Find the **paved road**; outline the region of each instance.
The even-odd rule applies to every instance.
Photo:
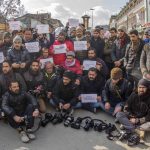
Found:
[[[50,124],[45,128],[40,128],[40,130],[36,133],[37,139],[28,144],[24,144],[19,140],[19,136],[17,132],[13,129],[12,129],[1,121],[0,124],[0,132],[1,130],[0,137],[0,150],[150,150],[147,146],[139,145],[135,147],[131,148],[129,147],[124,143],[122,143],[118,141],[110,141],[106,138],[106,134],[104,133],[98,133],[94,131],[92,131],[86,132],[81,129],[82,130],[76,130],[69,127],[70,128],[65,128],[62,124],[54,126]],[[81,110],[79,110],[75,112],[75,116],[81,116],[81,117],[89,115],[90,116],[104,120],[107,120],[107,122],[113,122],[113,118],[107,115],[102,112],[98,112],[96,115],[92,113],[85,111]]]

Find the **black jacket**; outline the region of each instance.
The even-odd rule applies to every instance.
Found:
[[[91,47],[95,48],[96,50],[96,55],[99,59],[100,58],[104,60],[104,49],[105,43],[103,39],[99,38],[96,40],[95,41],[94,37],[92,37],[90,43]]]
[[[38,105],[36,99],[31,95],[25,92],[21,92],[18,94],[13,93],[9,91],[5,93],[2,98],[2,109],[6,114],[7,115],[13,117],[18,114],[18,115],[23,113],[28,105],[28,104],[32,104],[34,109],[37,109],[38,107]]]
[[[2,74],[4,73],[0,74],[0,84],[3,88],[2,89],[2,94],[4,94],[7,90],[8,92],[9,85],[12,80],[17,80],[19,83],[21,87],[20,86],[21,90],[26,91],[27,89],[26,83],[25,82],[23,78],[19,73],[15,73],[11,71],[11,72],[7,74]]]
[[[28,71],[23,74],[25,81],[27,85],[27,89],[30,90],[35,90],[36,88],[37,87],[41,85],[44,86],[44,77],[43,72],[39,71],[35,73],[30,69]]]
[[[20,50],[16,50],[13,48],[8,51],[6,59],[12,63],[24,63],[29,64],[31,60],[30,57],[29,53],[28,53],[27,49],[21,48]]]
[[[77,98],[79,95],[77,86],[75,85],[71,82],[67,85],[64,85],[63,83],[63,79],[62,79],[58,81],[54,89],[53,96],[54,101],[58,104],[62,102],[62,104],[65,100],[66,103],[70,103],[71,105],[72,106],[76,104],[77,102]]]
[[[115,87],[114,84],[113,86],[111,79],[108,79],[105,85],[105,86],[103,94],[103,98],[105,102],[109,102],[113,108],[114,107],[117,106],[115,105],[121,102],[125,102],[128,98],[130,95],[132,91],[132,87],[130,82],[129,82],[125,79],[120,80]]]
[[[88,75],[85,76],[84,75],[81,79],[81,82],[80,87],[81,87],[80,92],[82,94],[98,94],[96,95],[101,96],[103,88],[104,88],[105,82],[104,78],[100,77],[99,77],[92,81],[89,80]]]
[[[145,95],[141,96],[139,96],[137,92],[133,92],[129,98],[128,98],[127,102],[127,106],[126,110],[131,114],[129,115],[133,115],[136,118],[141,118],[145,117],[145,121],[150,121],[150,91],[148,91]]]

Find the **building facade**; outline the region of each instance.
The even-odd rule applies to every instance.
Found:
[[[142,29],[148,27],[150,22],[150,0],[129,0],[128,4],[127,2],[126,4],[119,13],[116,17],[115,20],[116,27],[122,26],[122,25],[126,27],[127,31],[130,31],[132,29],[137,29],[138,31],[142,31]],[[112,18],[110,20],[112,23]]]

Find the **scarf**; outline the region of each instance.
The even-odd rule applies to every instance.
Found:
[[[75,65],[75,59],[71,62],[67,62],[69,61],[65,60],[65,66],[70,67]]]

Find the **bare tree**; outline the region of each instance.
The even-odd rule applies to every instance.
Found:
[[[14,15],[18,14],[19,12],[19,6],[21,5],[21,1],[19,0],[0,0],[0,13],[5,19],[9,19],[8,18],[13,16]]]

